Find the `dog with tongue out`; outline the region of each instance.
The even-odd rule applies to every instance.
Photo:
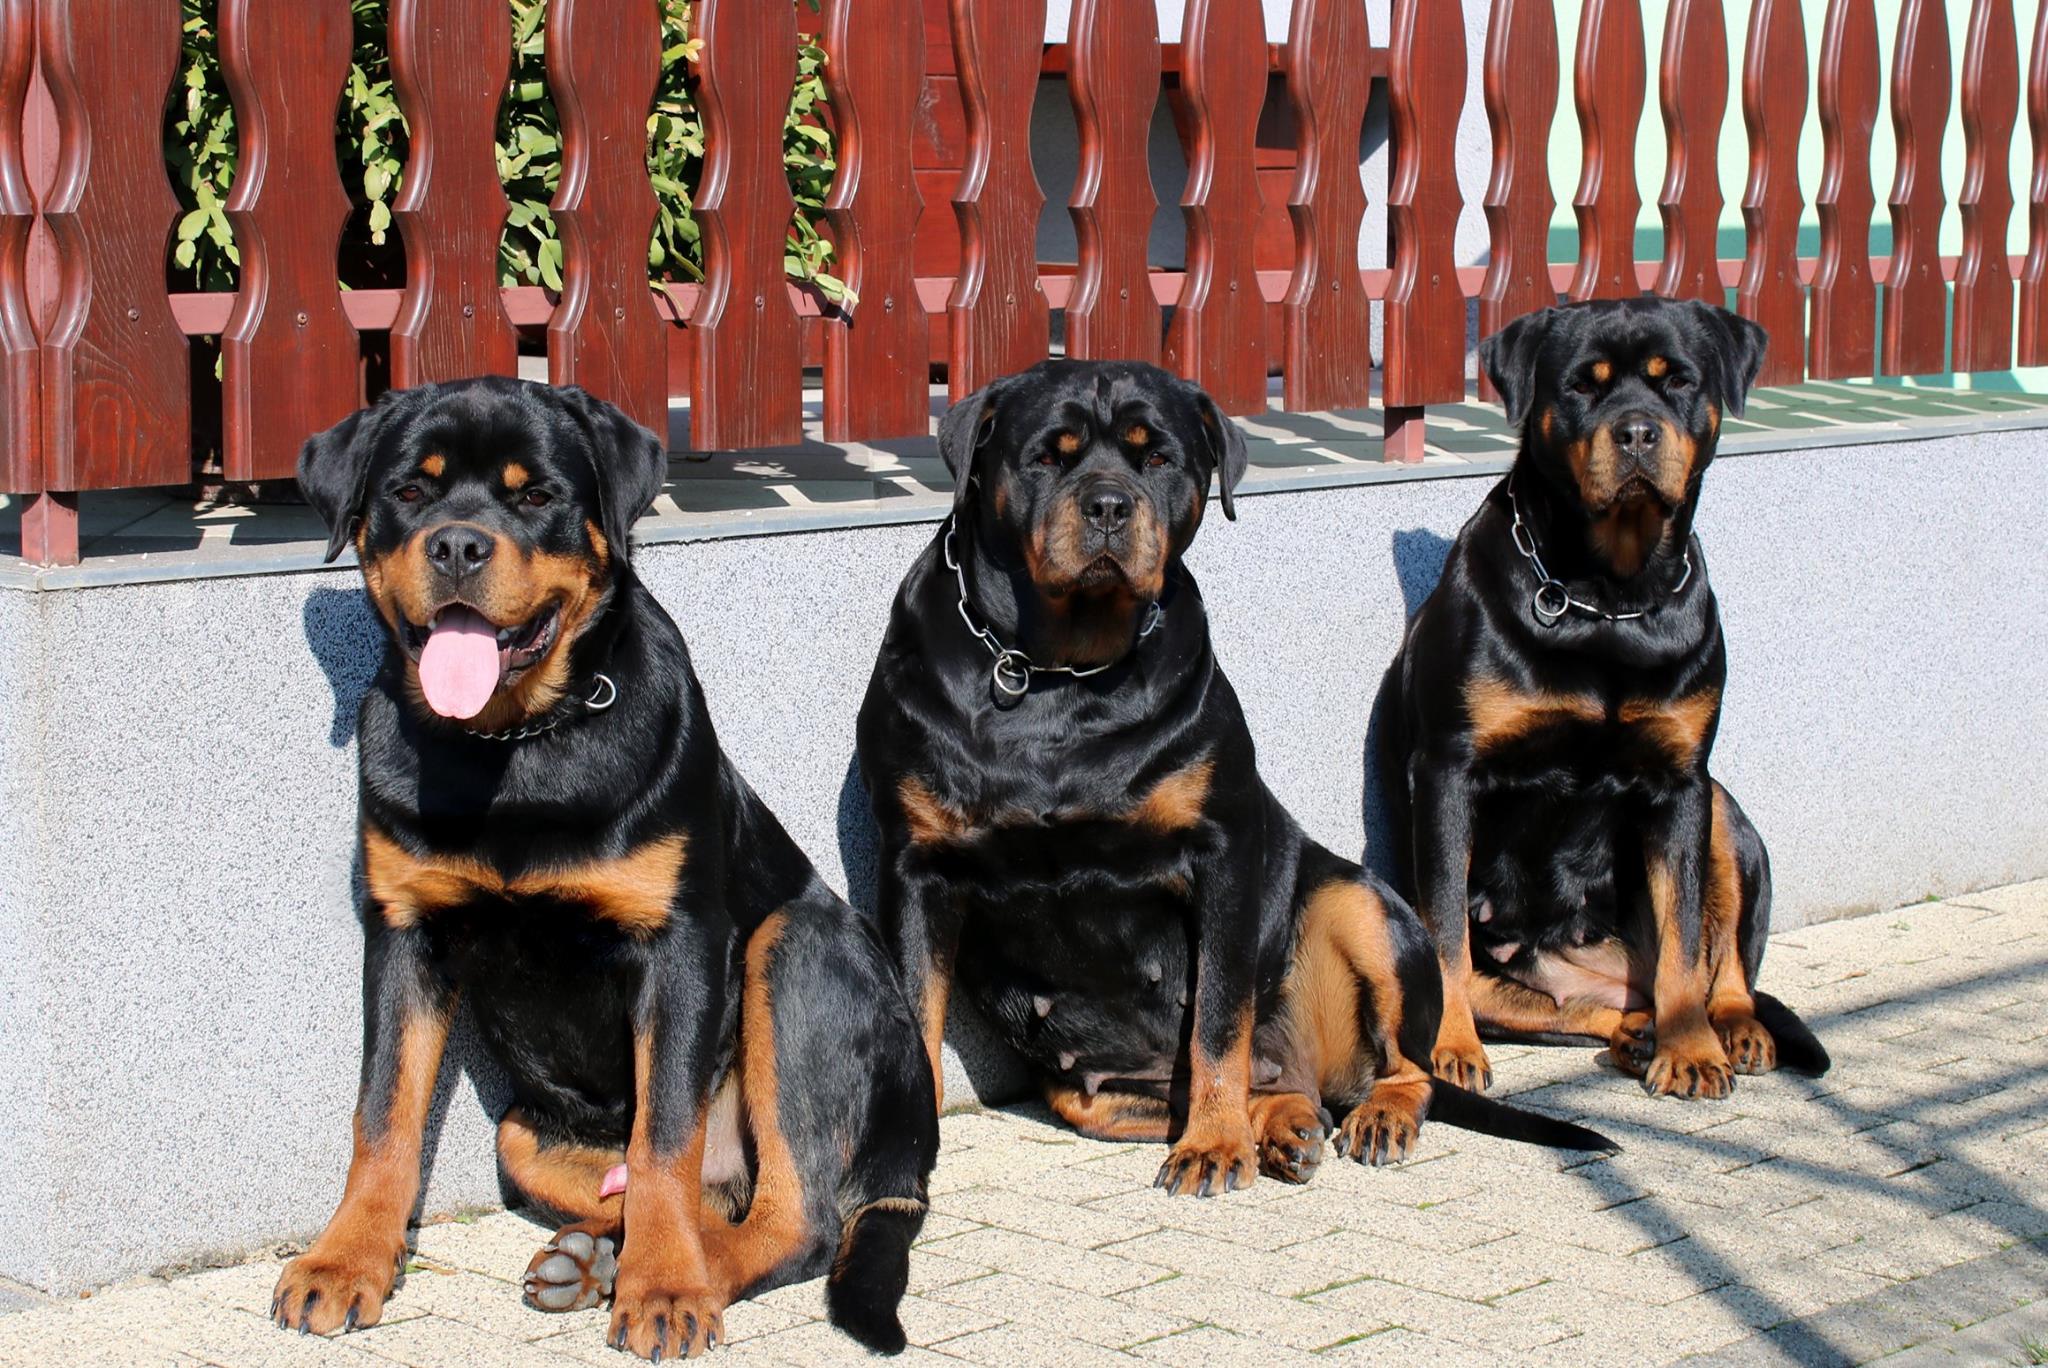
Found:
[[[300,488],[330,529],[329,561],[351,546],[387,640],[383,668],[362,703],[358,731],[365,1024],[353,1156],[339,1207],[323,1234],[281,1274],[272,1313],[282,1327],[323,1335],[376,1324],[405,1254],[430,1101],[458,999],[511,1082],[512,1104],[498,1123],[497,1154],[508,1199],[560,1223],[526,1269],[522,1293],[537,1312],[611,1304],[608,1342],[656,1362],[716,1346],[730,1300],[824,1274],[831,1319],[867,1347],[892,1353],[906,1342],[897,1314],[937,1145],[932,1082],[911,1010],[869,926],[831,890],[722,752],[678,628],[632,572],[628,532],[667,472],[663,442],[584,391],[491,378],[395,392],[305,444]]]

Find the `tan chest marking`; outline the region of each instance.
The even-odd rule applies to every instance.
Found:
[[[1125,819],[1149,830],[1162,833],[1189,829],[1201,821],[1213,778],[1214,762],[1205,758],[1167,775],[1154,785]]]
[[[1693,763],[1718,712],[1720,701],[1719,690],[1710,688],[1669,702],[1637,699],[1624,701],[1617,716],[1623,724],[1637,730],[1679,766],[1684,767]]]
[[[479,898],[542,898],[577,904],[635,936],[646,937],[666,924],[685,859],[687,840],[681,833],[660,837],[615,858],[530,870],[510,878],[481,862],[458,856],[414,856],[381,832],[366,831],[364,851],[366,880],[387,924],[402,930],[443,909],[465,905]]]
[[[1599,699],[1590,695],[1521,691],[1498,679],[1482,676],[1469,681],[1464,690],[1474,749],[1482,753],[1556,725],[1569,722],[1603,723],[1607,718],[1606,708]]]
[[[933,845],[968,841],[984,828],[1034,825],[1037,819],[1022,813],[1006,813],[986,819],[939,798],[924,782],[911,775],[898,780],[897,792],[912,844]],[[1110,818],[1160,833],[1187,830],[1200,822],[1212,785],[1214,762],[1205,758],[1170,773],[1155,783],[1134,806]],[[1077,812],[1068,815],[1078,820],[1100,819],[1100,815]]]

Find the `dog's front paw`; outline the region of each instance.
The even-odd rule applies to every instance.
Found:
[[[1744,1012],[1715,1020],[1713,1028],[1736,1073],[1754,1075],[1768,1073],[1777,1067],[1777,1057],[1775,1041],[1768,1029],[1748,1013]]]
[[[1654,1095],[1715,1099],[1727,1097],[1734,1089],[1735,1073],[1717,1035],[1702,1022],[1699,1029],[1661,1033],[1654,1053],[1643,1075],[1644,1089]]]
[[[285,1267],[276,1285],[271,1308],[272,1319],[280,1328],[324,1336],[373,1326],[380,1320],[382,1307],[395,1284],[404,1249],[402,1240],[393,1248],[370,1246],[332,1252],[324,1251],[319,1243]]]
[[[1319,1166],[1329,1115],[1302,1093],[1265,1094],[1253,1099],[1250,1109],[1257,1138],[1261,1173],[1288,1183],[1306,1183]]]
[[[1386,1098],[1370,1097],[1350,1112],[1339,1127],[1334,1144],[1337,1153],[1361,1163],[1377,1166],[1401,1161],[1407,1158],[1418,1136],[1421,1123],[1420,1111],[1405,1095]]]
[[[722,1317],[724,1301],[705,1288],[671,1285],[667,1279],[640,1277],[623,1271],[618,1279],[608,1344],[653,1362],[695,1356],[717,1346],[723,1338]]]
[[[1242,1122],[1226,1131],[1197,1134],[1192,1130],[1175,1143],[1157,1175],[1154,1186],[1165,1189],[1169,1194],[1206,1197],[1252,1185],[1257,1173],[1258,1159],[1249,1124]]]
[[[1447,1033],[1439,1036],[1431,1056],[1431,1069],[1437,1077],[1461,1088],[1476,1092],[1491,1088],[1492,1073],[1488,1057],[1476,1034],[1454,1036]]]
[[[1639,1079],[1645,1074],[1655,1053],[1655,1034],[1654,1019],[1647,1011],[1631,1011],[1622,1016],[1609,1040],[1609,1049],[1613,1063],[1619,1069]]]
[[[535,1309],[547,1312],[581,1311],[597,1305],[612,1295],[618,1269],[616,1240],[611,1228],[577,1224],[560,1229],[532,1258],[522,1281],[523,1300]]]

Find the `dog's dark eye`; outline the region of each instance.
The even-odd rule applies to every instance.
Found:
[[[1168,464],[1168,458],[1163,454],[1155,452],[1149,456],[1146,463],[1148,467],[1161,467]]]
[[[1038,455],[1033,463],[1040,466],[1055,466],[1060,462],[1057,454],[1049,450]]]
[[[522,496],[521,503],[527,507],[538,508],[543,507],[552,502],[553,496],[544,489],[529,489]]]
[[[400,502],[411,503],[417,502],[422,496],[422,491],[419,485],[410,483],[400,487],[393,493]]]
[[[1666,383],[1668,390],[1681,392],[1692,388],[1694,383],[1691,377],[1680,374],[1673,374],[1668,379]]]
[[[1591,396],[1595,391],[1595,386],[1588,380],[1583,378],[1573,381],[1569,387],[1573,394],[1583,397]]]

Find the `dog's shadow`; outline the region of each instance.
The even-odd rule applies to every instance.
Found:
[[[1382,675],[1368,719],[1362,759],[1363,787],[1361,805],[1364,832],[1364,864],[1370,871],[1398,888],[1404,887],[1406,860],[1395,835],[1387,785],[1394,777],[1385,773],[1383,748],[1391,673]],[[1404,602],[1404,623],[1412,621],[1441,578],[1453,542],[1429,529],[1398,530],[1391,538],[1390,555]]]

